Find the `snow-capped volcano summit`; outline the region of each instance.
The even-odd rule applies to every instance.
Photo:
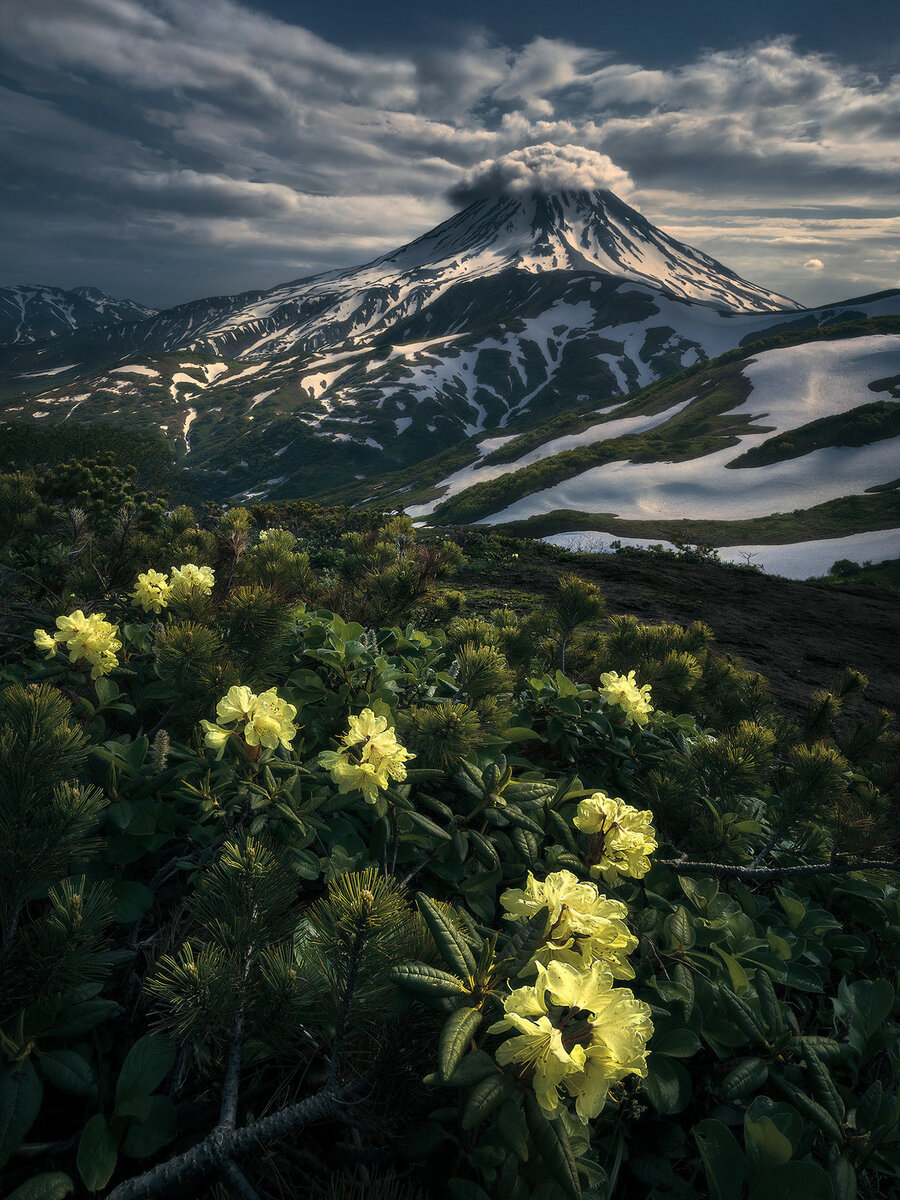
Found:
[[[369,271],[383,279],[386,272],[437,271],[443,276],[470,278],[511,268],[535,273],[554,270],[601,272],[650,285],[677,296],[743,312],[781,311],[801,308],[795,301],[749,282],[709,256],[665,234],[608,189],[544,192],[482,198],[417,240],[365,267],[344,274],[356,279]]]
[[[185,455],[211,496],[302,495],[349,484],[375,496],[378,480],[491,430],[504,431],[524,420],[544,421],[586,402],[605,407],[644,386],[760,336],[866,316],[861,301],[807,312],[793,301],[747,281],[707,255],[665,234],[605,187],[571,189],[523,188],[473,196],[467,207],[417,239],[364,265],[289,282],[270,290],[203,299],[130,322],[102,323],[76,334],[3,350],[9,413],[43,422],[104,421],[160,430]]]

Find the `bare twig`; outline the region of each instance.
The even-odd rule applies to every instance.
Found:
[[[215,1129],[201,1142],[189,1150],[117,1186],[106,1200],[151,1200],[198,1182],[214,1171],[220,1171],[226,1161],[237,1159],[287,1134],[295,1134],[317,1121],[340,1117],[342,1106],[359,1092],[362,1084],[357,1080],[338,1089],[326,1088],[312,1096],[242,1128],[234,1130]]]
[[[671,867],[680,872],[699,872],[754,882],[762,882],[791,877],[804,877],[822,875],[839,875],[862,871],[881,870],[900,871],[900,857],[893,860],[871,860],[855,862],[822,863],[785,867],[761,868],[749,866],[745,867],[706,862],[698,862],[682,859],[656,860],[662,865]]]

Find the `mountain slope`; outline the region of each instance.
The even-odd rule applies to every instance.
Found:
[[[153,316],[157,311],[130,300],[117,300],[92,287],[83,287],[67,290],[45,285],[0,286],[0,346],[24,346],[69,336],[96,325],[141,321]]]
[[[361,268],[334,272],[267,291],[195,302],[128,325],[109,325],[0,355],[8,413],[44,421],[105,420],[163,431],[186,458],[203,494],[216,497],[308,495],[330,485],[348,486],[406,468],[487,430],[504,430],[522,418],[550,417],[592,399],[600,405],[783,325],[817,325],[899,308],[900,293],[806,312],[785,298],[746,282],[707,256],[670,238],[607,191],[481,200],[410,244]]]
[[[759,542],[805,540],[802,532],[793,538],[790,521],[765,525],[776,514],[794,513],[796,531],[814,532],[801,515],[852,497],[866,497],[865,516],[855,518],[854,533],[894,527],[900,457],[900,317],[868,323],[883,332],[840,338],[823,335],[794,345],[765,349],[743,358],[731,354],[688,373],[688,377],[659,384],[609,412],[585,412],[516,438],[487,438],[475,448],[481,457],[441,479],[416,503],[416,494],[402,497],[409,515],[439,523],[514,524],[518,531],[645,536],[655,541],[672,533],[721,545],[734,544],[738,527],[743,541],[758,522]]]

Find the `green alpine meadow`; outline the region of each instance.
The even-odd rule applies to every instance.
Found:
[[[227,1195],[548,1200],[788,1196],[834,1200],[895,1195],[900,1179],[898,970],[898,734],[891,715],[866,702],[867,679],[849,666],[789,715],[763,677],[719,651],[704,621],[649,623],[609,610],[601,590],[577,569],[591,557],[497,535],[419,535],[407,516],[308,505],[173,507],[110,454],[1,476],[3,625],[0,677],[0,1159],[9,1200]],[[555,568],[544,598],[498,587],[491,561],[520,562],[520,578]],[[742,569],[706,563],[707,571],[740,577]]]

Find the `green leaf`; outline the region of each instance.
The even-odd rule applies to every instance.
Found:
[[[709,1119],[698,1122],[693,1131],[704,1164],[711,1200],[741,1200],[746,1172],[744,1157],[736,1140],[729,1130],[719,1121]]]
[[[115,920],[122,924],[131,924],[140,920],[153,904],[153,897],[148,888],[139,882],[131,881],[120,881],[111,886],[115,902]],[[129,835],[136,831],[129,825]]]
[[[765,1045],[765,1038],[761,1023],[756,1014],[747,1002],[736,995],[723,985],[719,989],[719,996],[728,1016],[749,1042]]]
[[[679,875],[678,880],[680,886],[685,895],[695,907],[704,912],[718,892],[718,884],[714,879],[701,877],[697,878],[686,875]]]
[[[801,1052],[808,1071],[811,1088],[815,1099],[834,1119],[839,1124],[843,1122],[845,1114],[844,1103],[840,1096],[828,1070],[809,1043],[801,1042]]]
[[[0,1168],[4,1165],[12,1153],[21,1143],[39,1113],[43,1095],[43,1087],[30,1060],[25,1059],[15,1063],[7,1069],[0,1081]]]
[[[457,975],[465,979],[471,978],[475,971],[475,962],[471,949],[450,918],[432,900],[420,893],[416,898],[420,910],[438,949],[445,961]]]
[[[727,968],[733,989],[735,993],[744,993],[750,990],[749,979],[744,969],[735,957],[717,945],[712,948],[722,959]]]
[[[884,1094],[884,1089],[881,1080],[875,1078],[863,1094],[858,1103],[856,1114],[856,1127],[861,1133],[873,1130],[877,1126]]]
[[[450,1179],[447,1184],[447,1190],[452,1200],[491,1200],[490,1196],[477,1184],[469,1180],[455,1179]]]
[[[803,1115],[807,1117],[824,1133],[840,1145],[844,1140],[839,1126],[830,1113],[803,1091],[776,1073],[771,1071],[770,1076],[773,1084],[787,1096],[793,1106]]]
[[[64,1050],[38,1051],[37,1055],[43,1075],[54,1087],[65,1093],[76,1096],[88,1096],[94,1091],[95,1085],[93,1072],[88,1062],[76,1051]]]
[[[667,938],[667,949],[671,951],[691,948],[695,940],[693,928],[687,909],[681,905],[664,920],[664,928]]]
[[[423,814],[415,811],[406,811],[403,815],[422,831],[430,836],[438,838],[439,840],[446,841],[450,839],[451,835]]]
[[[478,1008],[462,1007],[454,1011],[445,1023],[441,1032],[438,1052],[439,1070],[445,1084],[453,1074],[460,1060],[468,1049],[471,1039],[483,1021],[483,1014]]]
[[[575,1160],[565,1128],[560,1120],[548,1120],[534,1097],[530,1094],[526,1098],[526,1121],[534,1144],[558,1185],[574,1200],[581,1200],[582,1191]]]
[[[727,1100],[733,1100],[760,1089],[766,1083],[768,1076],[768,1067],[760,1058],[748,1058],[739,1063],[723,1080],[720,1086],[722,1096]]]
[[[683,1028],[676,1028],[664,1032],[654,1037],[653,1042],[653,1052],[671,1057],[680,1058],[690,1058],[700,1050],[701,1046],[699,1037],[689,1029]]]
[[[766,1026],[770,1041],[777,1039],[782,1033],[784,1029],[784,1021],[781,1006],[774,991],[774,987],[767,971],[760,969],[755,973],[754,981],[763,1020]]]
[[[69,1176],[61,1172],[49,1172],[34,1177],[22,1184],[6,1197],[6,1200],[62,1200],[74,1190],[74,1184]]]
[[[507,1149],[520,1160],[527,1161],[529,1154],[529,1141],[527,1125],[523,1107],[514,1097],[500,1106],[495,1121],[496,1128]],[[463,1116],[463,1128],[467,1127]]]
[[[91,1191],[99,1191],[107,1184],[115,1168],[118,1154],[117,1141],[103,1115],[98,1113],[91,1117],[85,1126],[80,1140],[77,1155],[77,1167],[85,1186]]]
[[[490,1115],[509,1096],[512,1085],[510,1080],[504,1075],[497,1072],[481,1080],[473,1087],[466,1101],[463,1111],[461,1121],[462,1128],[467,1131],[473,1129]]]
[[[67,1008],[64,1018],[53,1026],[52,1034],[56,1038],[68,1038],[80,1036],[89,1032],[105,1021],[111,1019],[119,1010],[119,1006],[115,1001],[99,998],[94,998],[72,1005]]]
[[[514,931],[503,946],[502,955],[503,964],[508,970],[508,975],[515,975],[530,962],[537,948],[542,944],[548,923],[549,907],[544,906],[524,922],[515,922]]]
[[[818,1200],[834,1200],[834,1194],[831,1182],[825,1171],[815,1163],[806,1161],[791,1161],[766,1174],[755,1186],[750,1194],[749,1200]]]
[[[122,1153],[134,1158],[145,1158],[155,1154],[158,1150],[174,1139],[176,1131],[176,1111],[174,1103],[168,1096],[155,1095],[150,1098],[150,1108],[147,1116],[143,1121],[131,1123],[122,1144]]]
[[[469,989],[458,977],[424,963],[414,962],[398,965],[392,969],[391,974],[393,981],[410,990],[430,997],[446,997],[469,993]]]
[[[857,1200],[857,1180],[856,1173],[851,1163],[844,1157],[838,1157],[831,1161],[828,1169],[834,1195],[834,1200]]]
[[[648,1061],[648,1073],[643,1082],[643,1087],[654,1108],[661,1114],[670,1115],[683,1111],[689,1101],[691,1093],[691,1079],[684,1067],[668,1058],[652,1053]]]
[[[457,1087],[468,1087],[491,1075],[498,1073],[498,1067],[492,1056],[481,1050],[475,1050],[465,1056],[459,1063],[452,1076],[446,1082],[446,1086]],[[439,1084],[443,1085],[445,1080],[435,1073],[425,1077],[425,1081],[430,1087]]]
[[[796,899],[779,892],[776,894],[778,901],[786,915],[788,920],[788,924],[791,930],[795,931],[799,926],[806,914],[806,908],[800,901]]]
[[[747,1111],[744,1121],[744,1134],[748,1157],[754,1168],[766,1172],[789,1161],[793,1153],[793,1147],[790,1139],[781,1132],[769,1116],[764,1116],[755,1121]]]
[[[174,1044],[167,1038],[157,1035],[145,1035],[134,1044],[125,1059],[117,1083],[115,1097],[115,1115],[135,1117],[142,1120],[146,1117],[148,1110],[147,1099],[169,1071],[174,1063],[176,1051]]]

